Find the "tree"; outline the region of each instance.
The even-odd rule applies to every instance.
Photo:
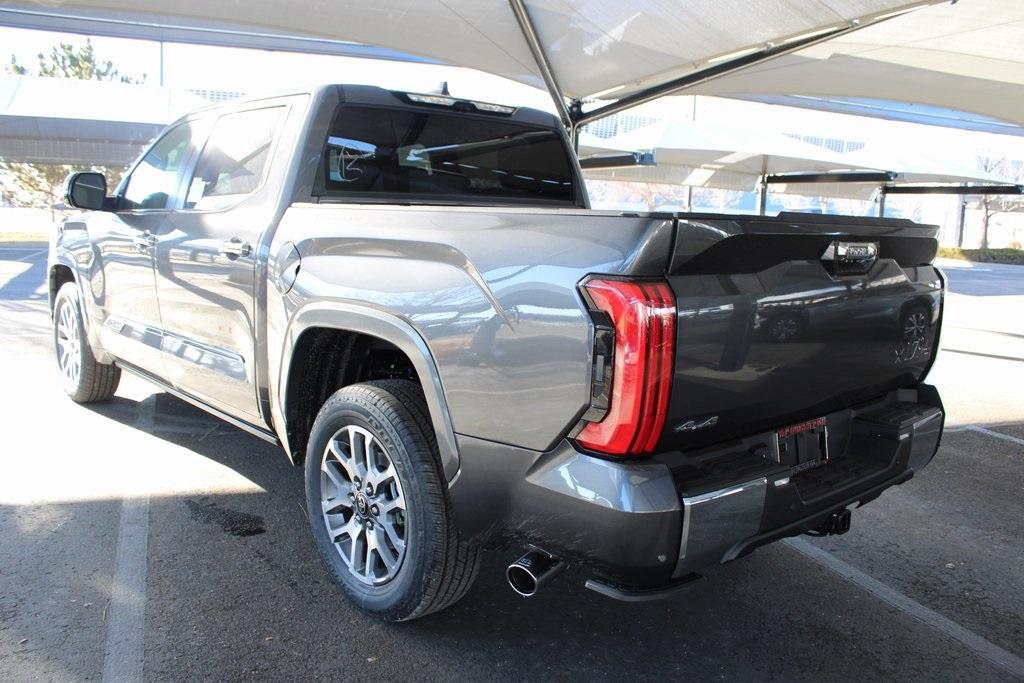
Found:
[[[41,52],[37,55],[38,61],[36,75],[46,77],[54,77],[71,78],[84,80],[115,81],[132,84],[143,84],[146,79],[146,73],[137,78],[122,74],[114,66],[110,60],[102,62],[97,58],[91,40],[87,38],[84,47],[62,42],[53,47],[48,55]],[[16,56],[12,54],[7,69],[8,73],[15,75],[30,75],[28,69],[19,63]]]
[[[110,60],[102,61],[98,59],[91,41],[87,38],[85,44],[81,46],[61,42],[52,48],[49,54],[39,53],[37,69],[33,74],[12,54],[6,70],[9,74],[117,82],[142,85],[147,77],[144,73],[138,78],[122,74]],[[12,162],[0,158],[0,185],[3,189],[3,200],[18,206],[34,207],[49,206],[58,201],[66,177],[75,170],[86,170],[67,165]],[[113,187],[124,169],[91,167],[106,174]]]
[[[106,176],[110,189],[116,187],[125,169],[116,167],[91,166],[87,168],[72,165],[8,162],[0,160],[0,186],[3,190],[1,199],[15,206],[28,207],[48,207],[60,201],[66,179],[72,172],[90,170],[102,173]]]
[[[989,249],[989,229],[992,216],[998,213],[1018,211],[1024,208],[1018,196],[1012,195],[981,195],[978,201],[979,207],[982,211],[982,233],[980,249]],[[1004,178],[1019,182],[1024,178],[1024,170],[1019,162],[1015,162],[1005,157],[998,157],[978,156],[978,167],[988,175]]]

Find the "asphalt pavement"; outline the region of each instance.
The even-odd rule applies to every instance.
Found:
[[[96,406],[76,406],[62,394],[53,356],[45,291],[45,251],[31,246],[0,249],[0,410],[4,436],[0,459],[0,680],[207,680],[339,678],[345,680],[527,680],[536,678],[794,680],[1024,680],[1024,400],[1024,267],[947,264],[950,287],[940,356],[932,377],[946,400],[950,427],[935,461],[920,475],[853,514],[853,530],[840,538],[786,540],[707,573],[706,579],[670,600],[643,604],[619,604],[583,588],[586,576],[573,567],[532,600],[518,598],[504,585],[503,568],[517,551],[489,553],[476,585],[462,602],[446,611],[409,624],[382,625],[349,606],[330,582],[310,540],[303,509],[302,478],[278,450],[126,375],[114,402]]]

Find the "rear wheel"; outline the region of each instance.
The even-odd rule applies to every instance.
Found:
[[[109,400],[114,394],[119,383],[120,369],[113,365],[99,363],[93,355],[86,336],[78,290],[74,283],[65,283],[58,292],[54,306],[54,339],[58,366],[61,372],[64,391],[77,403],[87,403]]]
[[[478,549],[461,541],[453,524],[433,430],[422,392],[417,384],[399,379],[357,384],[339,390],[326,401],[313,424],[306,456],[305,475],[308,515],[317,547],[333,579],[350,599],[362,609],[389,621],[410,620],[444,608],[459,600],[473,583],[479,563]]]

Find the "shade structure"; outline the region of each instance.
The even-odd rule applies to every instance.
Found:
[[[521,0],[563,96],[574,98],[604,93],[614,99],[772,46],[783,46],[832,31],[852,29],[902,11],[930,4],[933,0],[603,0]],[[74,18],[99,19],[134,23],[138,36],[149,37],[162,26],[182,26],[250,32],[274,32],[354,42],[390,48],[455,65],[475,68],[532,85],[543,86],[540,70],[512,6],[517,0],[263,0],[59,0],[43,3],[0,3],[0,11],[13,12],[59,15]]]
[[[859,150],[841,154],[848,165],[879,169],[896,174],[890,185],[915,185],[926,184],[949,185],[1013,185],[1019,181],[1009,177],[986,171],[978,165],[977,161],[936,148],[928,148],[889,139],[882,142],[873,142]],[[868,200],[874,198],[879,190],[879,183],[828,183],[816,184],[773,184],[772,190],[780,193]]]
[[[1024,126],[1024,3],[1019,0],[963,0],[954,4],[942,3],[883,22],[747,70],[698,85],[690,93],[732,97],[786,95],[819,98],[861,98],[916,103],[975,114]]]
[[[657,123],[606,139],[583,131],[580,140],[581,158],[618,152],[653,151],[657,165],[594,169],[585,171],[590,179],[674,184],[742,191],[756,190],[762,175],[825,173],[881,172],[894,174],[892,184],[927,183],[952,184],[1013,184],[1012,179],[988,173],[966,162],[948,158],[937,151],[902,145],[891,140],[872,144],[855,152],[840,153],[827,150],[780,133],[705,122]],[[877,195],[881,182],[856,182],[814,183],[772,183],[771,192],[868,200]]]
[[[699,122],[687,122],[650,125],[605,140],[583,131],[580,141],[580,156],[605,154],[614,151],[653,151],[657,165],[587,170],[587,177],[595,179],[662,183],[745,191],[756,190],[762,174],[799,173],[813,172],[824,173],[842,170],[882,170],[850,161],[844,156],[781,134]]]

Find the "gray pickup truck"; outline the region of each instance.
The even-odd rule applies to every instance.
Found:
[[[283,449],[305,472],[306,502],[314,540],[332,576],[354,604],[387,620],[408,620],[446,607],[468,592],[485,548],[522,554],[506,571],[512,589],[529,596],[571,563],[594,591],[627,601],[672,595],[708,568],[787,535],[844,533],[853,508],[906,481],[929,462],[938,448],[944,417],[938,393],[923,381],[935,357],[945,283],[934,265],[937,229],[903,220],[783,214],[775,217],[590,211],[578,160],[559,120],[540,111],[360,86],[327,86],[215,107],[185,117],[166,128],[109,196],[103,175],[79,172],[68,180],[66,201],[85,212],[63,221],[54,235],[48,269],[57,356],[65,391],[78,403],[109,399],[126,370]]]

